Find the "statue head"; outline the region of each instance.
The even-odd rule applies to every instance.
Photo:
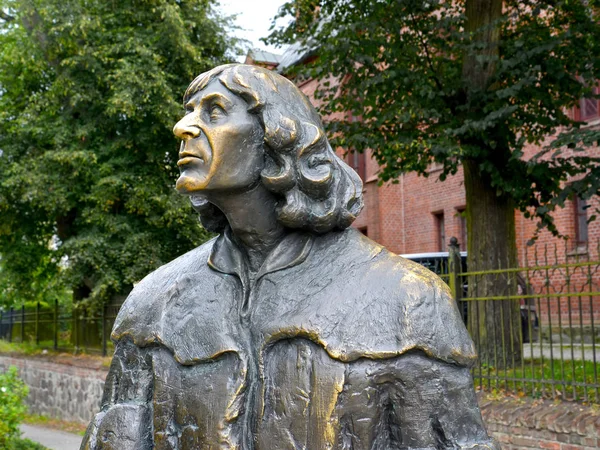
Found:
[[[248,189],[260,183],[278,199],[277,213],[279,222],[289,228],[304,229],[319,233],[348,227],[362,209],[362,182],[356,173],[335,154],[326,137],[319,115],[304,94],[286,78],[261,67],[238,64],[229,64],[217,67],[198,76],[189,86],[184,97],[184,104],[188,112],[174,128],[174,133],[183,140],[178,163],[181,175],[177,182],[177,191],[190,196],[193,205],[200,214],[203,225],[211,231],[220,232],[226,225],[225,215],[209,201],[211,191],[225,192]]]

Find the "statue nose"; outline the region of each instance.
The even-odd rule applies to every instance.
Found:
[[[174,126],[173,131],[174,134],[181,139],[186,140],[196,138],[200,136],[201,132],[200,128],[196,125],[191,124],[186,122],[185,117],[181,120]]]

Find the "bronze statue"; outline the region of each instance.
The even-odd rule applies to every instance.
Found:
[[[112,334],[116,347],[100,411],[89,427],[81,449],[147,450],[236,449],[244,450],[405,449],[499,449],[487,435],[478,407],[469,368],[477,355],[446,285],[430,271],[391,253],[349,226],[362,208],[362,184],[358,176],[331,150],[318,115],[305,96],[289,80],[260,67],[233,64],[217,67],[193,80],[184,97],[187,113],[173,130],[181,140],[177,190],[189,196],[205,227],[219,236],[153,272],[136,286],[121,309]]]

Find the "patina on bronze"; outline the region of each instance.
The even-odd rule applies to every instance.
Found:
[[[173,130],[182,141],[177,189],[190,197],[205,227],[218,233],[218,237],[153,272],[135,287],[119,313],[112,335],[116,348],[100,410],[88,429],[81,449],[147,450],[234,449],[248,450],[401,449],[499,449],[486,433],[476,400],[469,368],[477,355],[446,285],[431,272],[386,250],[349,226],[362,208],[362,185],[358,176],[332,151],[317,113],[303,94],[289,80],[260,67],[225,64],[194,79],[184,96],[187,113]]]

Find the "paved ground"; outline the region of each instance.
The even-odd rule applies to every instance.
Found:
[[[24,424],[20,426],[22,433],[22,437],[39,443],[52,450],[79,450],[82,438],[82,436],[61,431],[55,430]]]
[[[542,354],[545,359],[550,359],[551,357],[555,360],[559,360],[562,359],[566,361],[575,360],[579,360],[594,361],[594,347],[591,345],[585,345],[583,346],[575,344],[573,346],[573,353],[571,353],[571,348],[567,346],[562,346],[562,356],[561,353],[561,346],[557,344],[542,343],[541,347],[539,343],[528,344],[527,343],[523,345],[523,356],[528,359],[532,358],[537,359],[541,358]],[[600,361],[600,346],[596,345],[596,361]]]

